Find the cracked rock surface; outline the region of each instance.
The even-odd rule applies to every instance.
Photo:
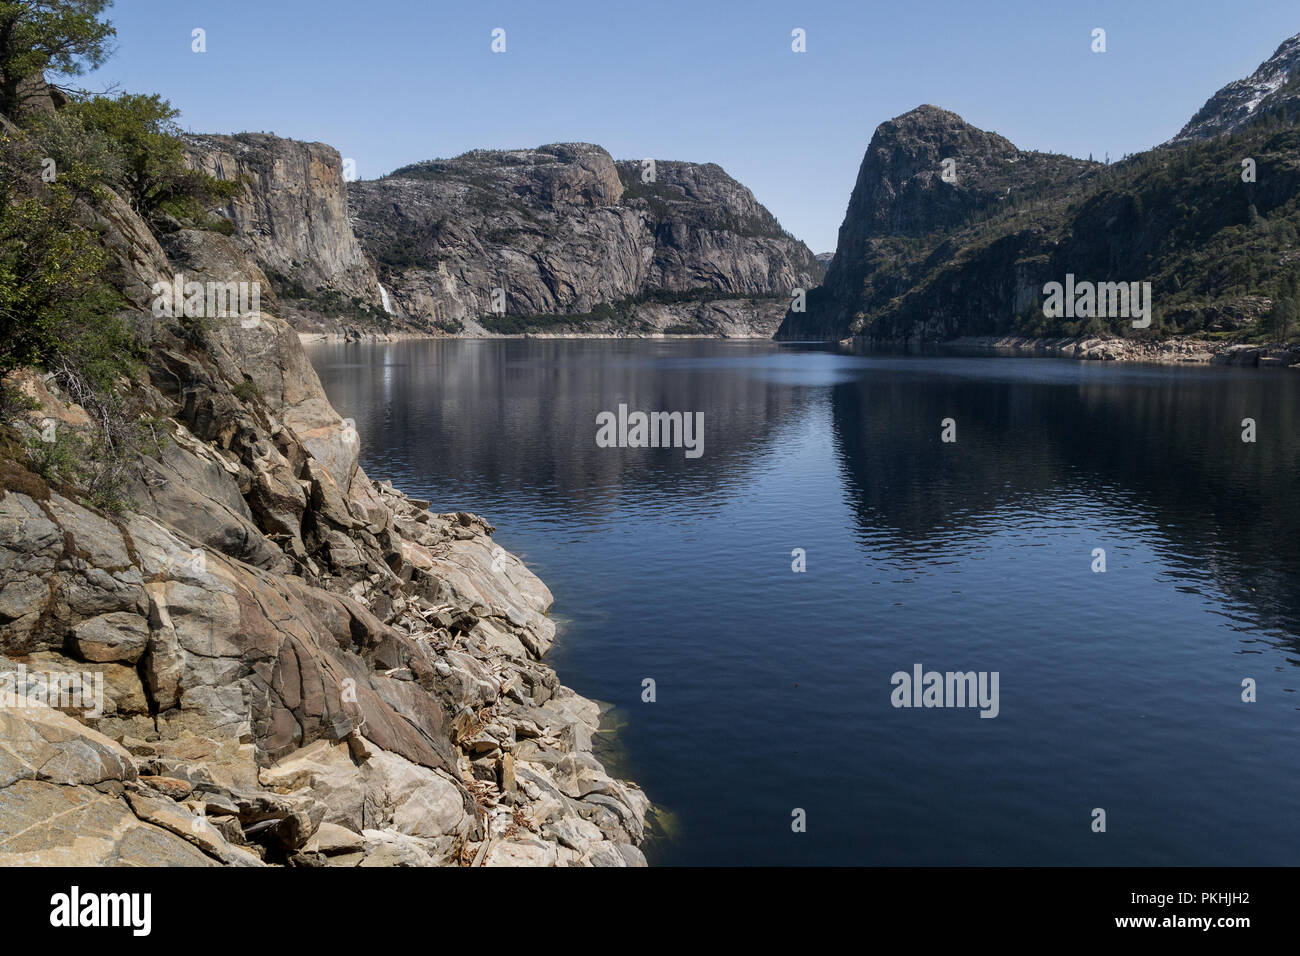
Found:
[[[294,333],[284,321],[264,310],[256,324],[220,316],[198,335],[143,313],[131,316],[149,359],[128,398],[164,441],[140,452],[127,510],[101,512],[76,488],[52,485],[28,469],[20,440],[51,418],[63,429],[87,431],[90,419],[48,379],[24,370],[11,380],[37,407],[0,430],[0,865],[638,865],[649,801],[634,783],[612,779],[592,753],[601,708],[562,685],[543,657],[556,639],[549,590],[523,563],[496,545],[488,522],[470,513],[441,513],[366,474],[358,464],[359,436],[332,408]],[[258,267],[223,236],[195,231],[186,237],[186,276],[217,281],[232,258],[249,275]],[[129,289],[149,286],[158,250],[146,262],[109,229]],[[138,219],[125,225],[133,236],[149,234]]]

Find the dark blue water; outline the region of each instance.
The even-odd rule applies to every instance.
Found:
[[[648,853],[652,863],[1023,864],[1294,864],[1299,862],[1300,666],[1300,371],[1165,369],[1039,359],[852,358],[755,342],[431,341],[318,347],[312,354],[333,404],[359,424],[366,470],[443,509],[475,510],[499,525],[498,541],[523,555],[554,592],[561,636],[551,659],[567,685],[610,704],[614,769],[637,780],[668,813]],[[690,461],[680,449],[597,448],[596,414],[618,407],[705,412],[704,456]],[[983,720],[976,709],[891,707],[891,675],[920,663],[926,670],[999,672],[999,716]],[[1241,419],[1257,420],[1257,442],[1241,442]],[[956,419],[957,442],[941,442],[941,419]],[[793,548],[806,549],[807,572],[791,571]],[[641,702],[643,678],[656,681],[657,701]],[[791,832],[793,810],[806,811],[807,832]],[[1093,808],[1106,810],[1106,832],[1092,832]],[[1257,682],[1257,702],[1242,702],[1244,678]],[[1093,573],[1093,549],[1105,549],[1106,572]]]

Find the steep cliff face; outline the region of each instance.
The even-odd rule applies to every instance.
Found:
[[[733,294],[769,295],[789,298],[792,288],[807,288],[821,277],[819,263],[807,247],[784,231],[771,213],[756,200],[751,191],[729,176],[718,165],[663,161],[655,163],[653,180],[647,181],[643,162],[621,161],[616,164],[625,187],[623,204],[639,212],[652,239],[652,251],[641,289],[678,291],[704,289]]]
[[[976,129],[951,113],[926,105],[879,126],[867,149],[824,284],[809,296],[806,311],[787,314],[776,337],[916,346],[964,336],[1078,337],[1134,334],[1130,315],[1086,311],[1066,316],[1044,314],[1044,286],[1073,276],[1090,283],[1151,283],[1150,335],[1174,332],[1245,332],[1263,336],[1295,307],[1288,277],[1300,255],[1295,236],[1300,222],[1300,173],[1293,160],[1300,138],[1295,107],[1299,35],[1288,40],[1250,79],[1222,89],[1171,144],[1109,164],[1018,150],[1002,137]]]
[[[247,133],[234,136],[205,135],[186,138],[190,163],[219,179],[242,184],[239,192],[220,212],[233,222],[235,241],[266,274],[279,298],[282,312],[297,326],[335,328],[350,316],[383,324],[386,313],[374,268],[359,246],[349,221],[342,159],[336,150],[321,143],[305,143],[262,134]]]
[[[88,434],[92,420],[48,378],[21,371],[14,380],[34,405],[16,424],[0,424],[0,726],[6,741],[0,773],[0,864],[233,865],[639,864],[648,800],[634,784],[611,779],[591,753],[600,708],[566,688],[541,660],[554,641],[550,592],[524,565],[493,542],[489,524],[466,513],[442,514],[367,476],[358,465],[361,436],[331,408],[292,328],[267,308],[188,323],[139,312],[130,316],[148,363],[125,400],[153,419],[162,444],[140,452],[127,511],[108,515],[89,505],[79,489],[50,483],[31,470],[22,445],[47,426]],[[109,202],[104,243],[117,256],[125,290],[147,289],[160,271],[202,282],[250,281],[283,257],[266,246],[193,229],[171,234],[160,245],[124,203]],[[342,253],[314,261],[335,282],[367,280]],[[241,212],[278,229],[280,209]],[[311,234],[297,234],[299,252],[324,249]]]
[[[352,184],[349,195],[356,231],[364,248],[373,256],[398,311],[418,326],[448,330],[641,332],[681,326],[680,331],[716,332],[701,317],[700,302],[725,303],[710,313],[734,329],[753,321],[752,332],[769,334],[794,288],[807,288],[820,278],[821,270],[808,249],[788,235],[746,189],[714,165],[658,161],[651,176],[641,162],[616,162],[601,148],[586,144],[557,144],[530,150],[480,152],[408,166],[380,180]]]

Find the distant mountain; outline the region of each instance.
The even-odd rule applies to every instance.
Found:
[[[343,159],[329,146],[246,132],[235,136],[188,136],[185,143],[191,164],[221,179],[239,183],[237,194],[219,212],[231,222],[232,242],[266,273],[279,309],[298,331],[359,333],[416,331],[467,334],[531,332],[628,334],[665,333],[770,337],[780,323],[794,289],[815,287],[825,269],[803,243],[790,236],[748,190],[713,163],[615,161],[600,147],[587,144],[557,144],[524,150],[471,152],[457,158],[416,163],[375,181],[345,182]]]
[[[1031,204],[1078,187],[1100,165],[1065,156],[1022,151],[1001,136],[974,127],[955,114],[928,104],[879,125],[865,153],[824,285],[810,293],[805,313],[789,313],[777,336],[788,339],[840,339],[859,329],[863,317],[889,313],[905,295],[928,275],[951,265],[946,237],[1013,208],[1028,209]],[[1002,298],[1005,278],[980,294]]]
[[[591,144],[567,143],[510,151],[476,151],[451,159],[416,163],[377,180],[350,184],[348,195],[353,224],[363,248],[373,257],[394,309],[413,326],[451,331],[638,332],[663,331],[770,336],[779,323],[793,289],[816,285],[824,271],[805,245],[789,235],[748,190],[716,165],[668,161],[614,161],[605,150]]]
[[[1133,335],[1128,317],[1045,317],[1044,285],[1073,275],[1092,282],[1151,282],[1154,315],[1148,336],[1171,332],[1217,332],[1263,336],[1288,321],[1300,327],[1300,295],[1296,290],[1296,268],[1300,263],[1300,133],[1295,121],[1299,35],[1287,41],[1251,78],[1220,90],[1171,144],[1108,165],[1050,154],[1021,151],[1001,136],[974,127],[952,113],[926,105],[878,126],[863,160],[824,284],[809,294],[804,313],[788,312],[776,338],[920,344],[969,335]]]

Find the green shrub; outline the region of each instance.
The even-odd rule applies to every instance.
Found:
[[[53,160],[56,179],[85,195],[93,194],[94,187],[101,185],[114,188],[124,181],[127,171],[125,158],[118,146],[106,133],[88,123],[72,110],[65,109],[49,114],[41,114],[34,118],[31,131],[34,144],[43,156]]]
[[[232,394],[241,401],[246,403],[254,401],[260,398],[260,392],[255,383],[248,379],[247,379],[235,385],[232,389]]]
[[[108,256],[97,235],[82,225],[76,210],[76,197],[68,185],[57,181],[48,185],[33,182],[24,174],[33,167],[28,145],[9,138],[0,140],[0,375],[20,366],[50,367],[55,360],[75,350],[79,361],[90,361],[98,381],[125,370],[124,358],[130,353],[126,331],[115,313],[122,299],[105,279]]]
[[[219,180],[187,165],[179,128],[175,122],[180,113],[156,94],[122,94],[116,97],[99,96],[75,102],[66,107],[75,119],[102,136],[115,147],[121,172],[114,182],[139,214],[152,219],[170,216],[182,222],[204,227],[215,225],[210,209],[236,195],[239,183]]]
[[[29,465],[32,471],[49,481],[71,484],[75,483],[85,449],[80,439],[73,433],[64,429],[58,429],[51,443],[34,436],[26,440]]]

